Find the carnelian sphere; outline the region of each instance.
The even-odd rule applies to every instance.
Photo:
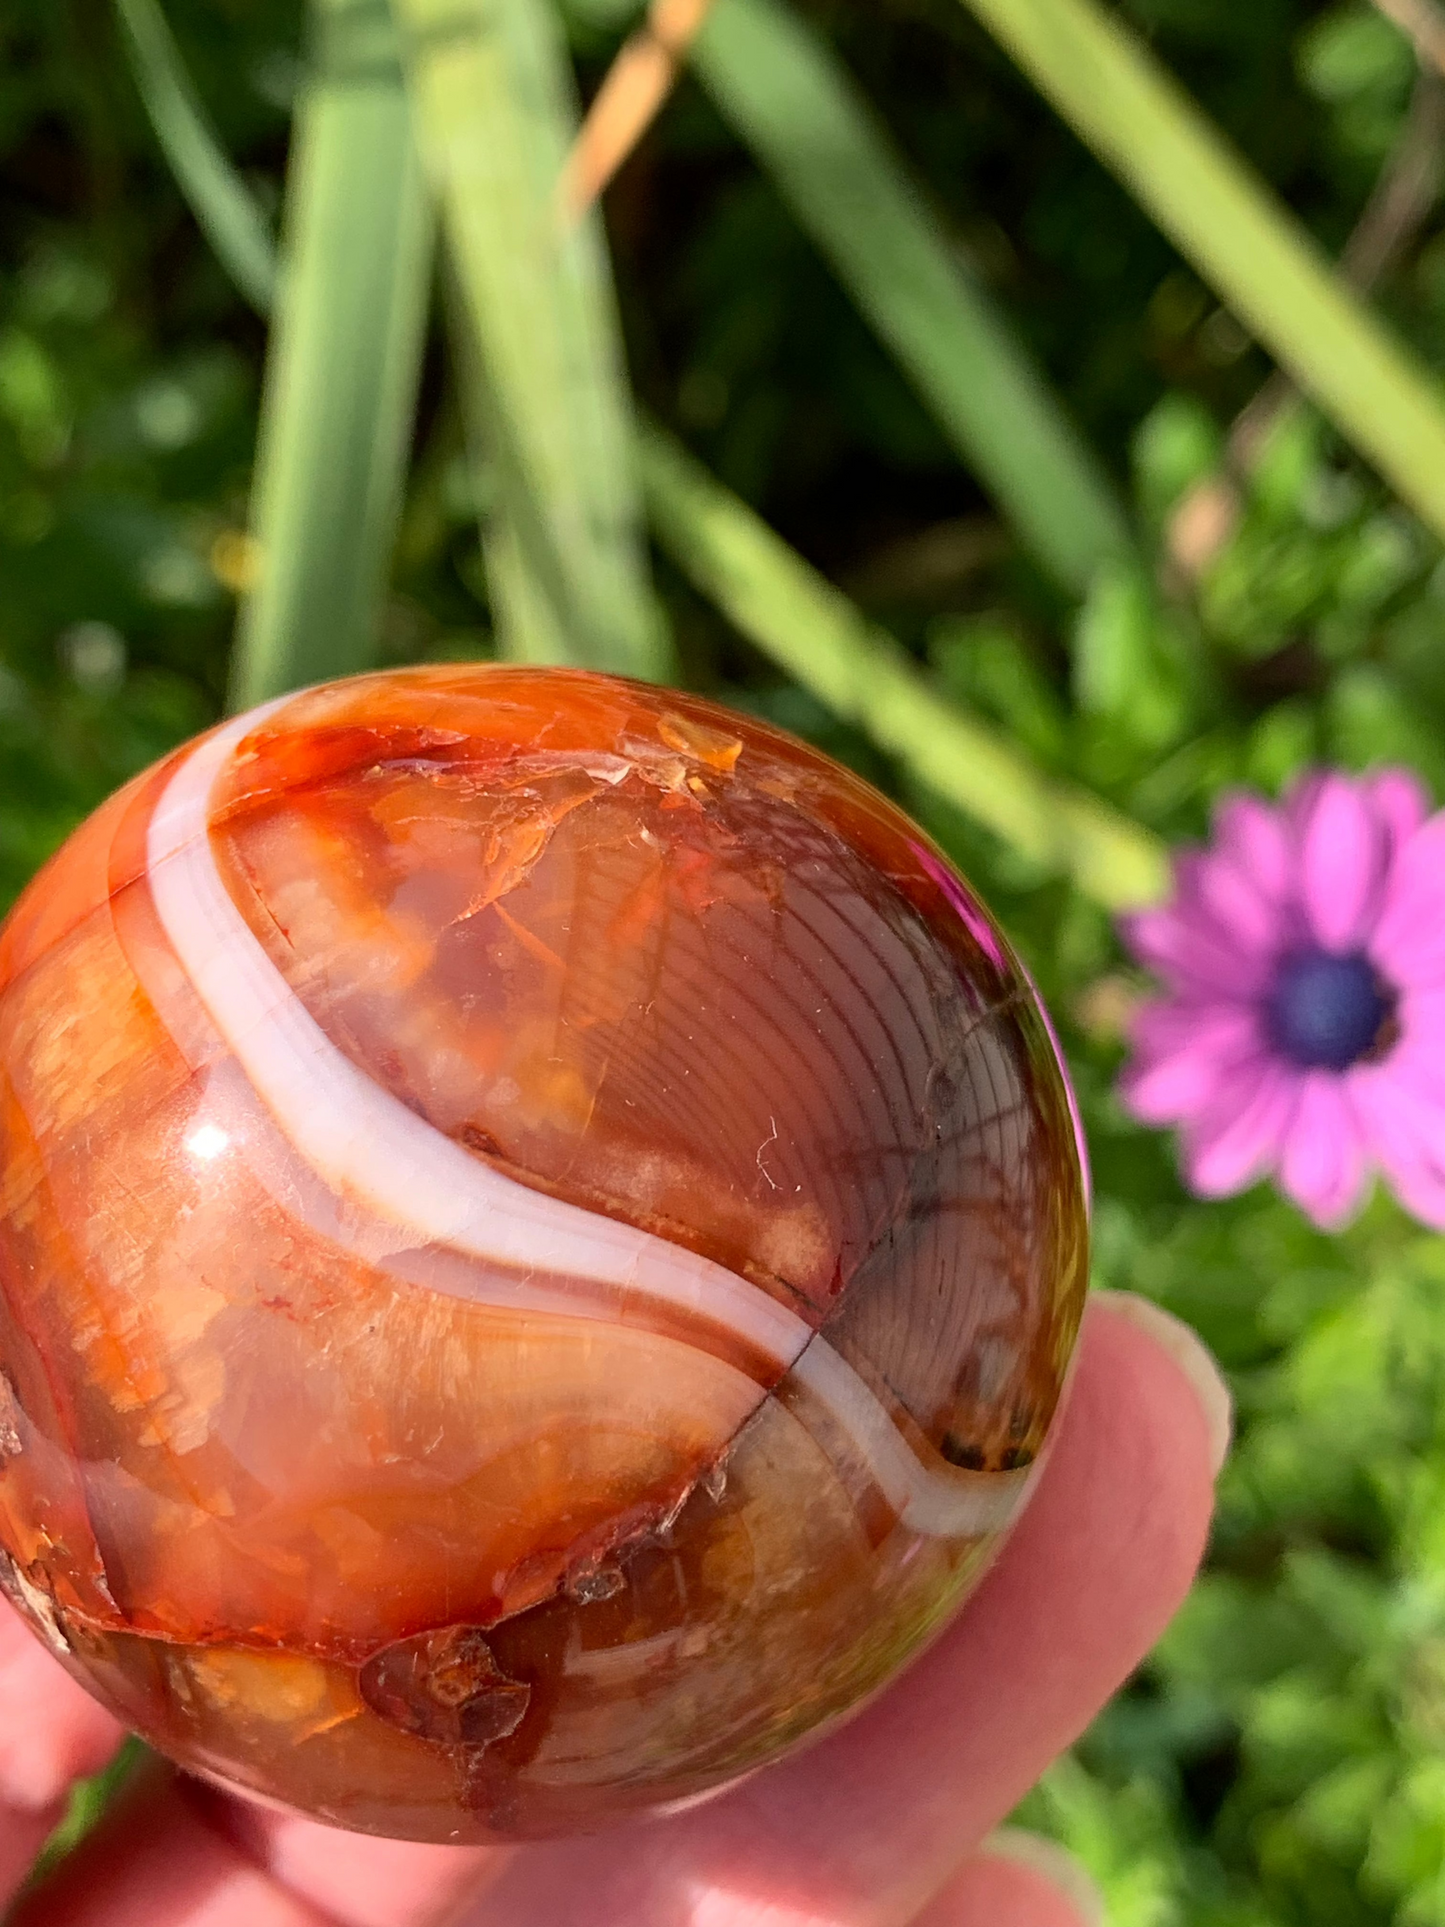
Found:
[[[451,665],[357,678],[262,707],[180,749],[98,810],[33,883],[0,934],[0,1070],[5,1138],[0,1243],[0,1569],[8,1595],[61,1660],[126,1721],[187,1767],[342,1826],[446,1842],[562,1832],[695,1797],[767,1761],[883,1683],[960,1601],[1021,1504],[1058,1399],[1085,1289],[1086,1187],[1068,1086],[1029,980],[981,904],[918,830],[857,777],[775,730],[690,697],[579,672]]]

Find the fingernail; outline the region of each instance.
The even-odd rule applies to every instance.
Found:
[[[1055,1841],[1018,1828],[1004,1827],[985,1838],[979,1852],[1008,1860],[1027,1867],[1065,1897],[1086,1927],[1105,1927],[1106,1917],[1104,1899],[1089,1873],[1075,1857]]]
[[[1188,1381],[1195,1394],[1206,1423],[1214,1476],[1218,1475],[1228,1455],[1233,1431],[1233,1400],[1217,1361],[1197,1333],[1187,1324],[1148,1299],[1130,1292],[1110,1290],[1095,1293],[1113,1312],[1138,1326],[1166,1351]]]

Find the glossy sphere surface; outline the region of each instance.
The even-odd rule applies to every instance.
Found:
[[[0,1570],[7,1592],[66,1664],[153,1743],[196,1770],[351,1827],[437,1841],[546,1834],[693,1797],[755,1767],[877,1687],[947,1616],[1016,1512],[1058,1399],[1084,1291],[1086,1220],[1079,1145],[1046,1018],[986,912],[916,829],[865,784],[789,737],[679,694],[564,671],[452,667],[361,678],[280,701],[190,744],[110,800],[42,872],[0,933]]]

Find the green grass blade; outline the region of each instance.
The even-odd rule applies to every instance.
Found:
[[[410,43],[410,75],[422,145],[443,203],[464,323],[472,340],[461,360],[486,386],[471,411],[485,426],[500,485],[502,524],[488,533],[488,557],[503,649],[524,660],[562,660],[645,676],[665,676],[668,656],[646,575],[642,512],[628,395],[608,264],[596,213],[571,226],[562,216],[558,188],[578,120],[559,18],[548,0],[392,0]]]
[[[929,787],[1035,862],[1071,874],[1078,886],[1111,911],[1159,899],[1167,889],[1168,865],[1164,847],[1153,834],[1080,788],[1054,783],[1008,740],[935,693],[904,652],[660,429],[651,429],[641,442],[646,493],[655,531],[680,568],[754,644],[841,717],[856,724]]]
[[[63,1817],[50,1835],[29,1877],[28,1885],[31,1891],[93,1831],[129,1780],[153,1756],[137,1736],[129,1734],[114,1757],[96,1774],[72,1784]]]
[[[690,52],[691,65],[718,106],[746,142],[950,439],[1041,563],[1072,592],[1083,594],[1099,564],[1129,547],[1127,527],[1110,482],[985,292],[963,265],[929,196],[910,171],[824,38],[779,0],[717,0]]]
[[[123,37],[139,92],[158,141],[195,218],[239,292],[260,312],[268,311],[275,291],[276,251],[265,220],[222,149],[182,61],[158,0],[115,0]]]
[[[964,0],[1077,133],[1119,177],[1224,301],[1427,525],[1445,538],[1445,411],[1435,379],[1332,273],[1322,253],[1139,40],[1092,0]]]
[[[253,496],[253,531],[258,539],[259,577],[243,608],[233,667],[232,702],[241,707],[288,688],[361,668],[372,661],[407,464],[431,283],[433,224],[430,199],[416,148],[394,31],[384,1],[319,0],[312,13],[317,32],[316,71],[298,108],[284,219],[285,261],[270,343]]]

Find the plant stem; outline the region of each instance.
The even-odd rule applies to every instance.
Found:
[[[232,703],[242,708],[291,687],[362,668],[372,661],[404,483],[431,283],[434,220],[415,143],[395,38],[384,4],[316,0],[316,71],[299,104],[285,208],[285,263],[269,348],[253,495],[252,530],[258,547],[258,579],[243,606],[232,671]]]
[[[1153,834],[1082,789],[1052,781],[1009,741],[935,692],[893,639],[874,626],[743,503],[712,478],[665,432],[653,426],[641,438],[645,487],[655,529],[678,566],[756,646],[839,716],[858,726],[922,782],[1041,867],[1070,874],[1079,888],[1112,911],[1159,900],[1168,889],[1169,865],[1165,848]]]
[[[221,148],[179,53],[158,0],[115,0],[127,54],[151,125],[179,187],[212,248],[239,291],[258,312],[268,312],[275,289],[276,255],[272,236],[251,195]]]
[[[1315,243],[1259,181],[1138,39],[1092,0],[964,0],[1071,125],[1119,177],[1244,323],[1432,530],[1445,537],[1445,416],[1437,381],[1371,314],[1332,272]]]
[[[712,98],[745,140],[963,459],[993,495],[1025,543],[1062,586],[1081,597],[1101,564],[1128,551],[1131,536],[1109,480],[977,279],[968,271],[926,189],[912,174],[824,37],[779,0],[717,0],[694,44],[691,63]]]
[[[1341,254],[1338,272],[1355,288],[1365,292],[1398,261],[1437,201],[1445,152],[1445,82],[1429,68],[1418,75],[1405,125]],[[1299,403],[1298,390],[1288,374],[1276,369],[1236,417],[1229,432],[1225,464],[1190,488],[1171,514],[1165,541],[1169,561],[1188,582],[1203,575],[1226,545],[1239,521],[1245,484],[1282,418]]]
[[[500,522],[485,532],[494,606],[503,650],[519,659],[565,661],[644,676],[665,677],[670,659],[648,581],[628,392],[609,268],[596,213],[569,224],[559,204],[559,183],[576,128],[576,106],[558,18],[550,0],[392,0],[407,42],[409,77],[422,147],[445,212],[465,344],[460,358],[471,422],[485,433],[500,484]]]
[[[1411,40],[1422,65],[1428,64],[1445,74],[1445,14],[1430,0],[1373,0],[1376,8]]]

